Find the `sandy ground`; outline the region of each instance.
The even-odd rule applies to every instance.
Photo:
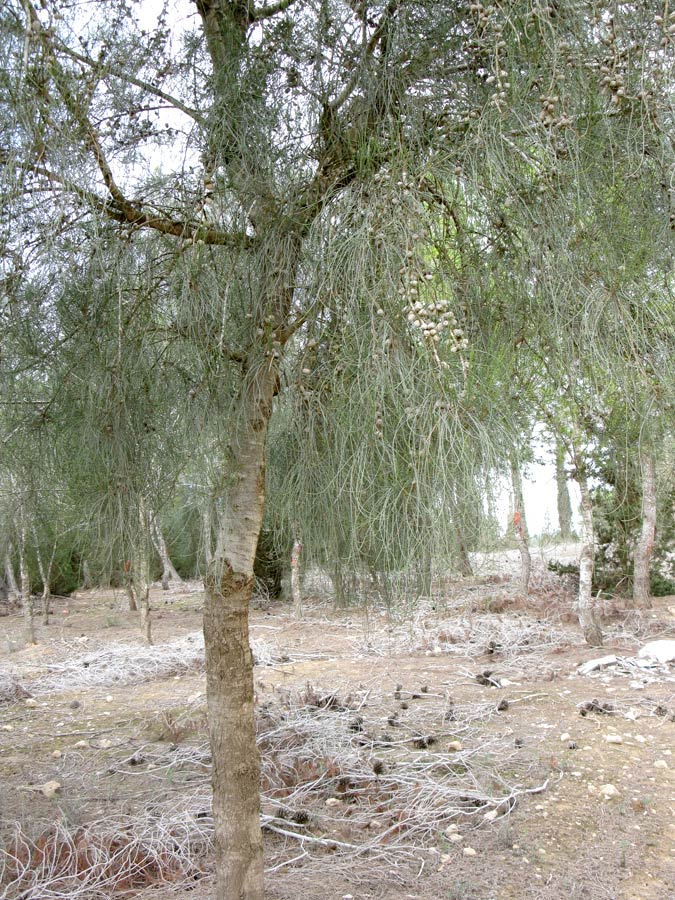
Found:
[[[251,633],[257,657],[255,684],[261,719],[275,726],[260,742],[269,782],[263,811],[270,821],[287,798],[297,799],[297,781],[308,785],[301,802],[309,825],[265,832],[269,898],[421,898],[451,900],[516,900],[574,898],[613,900],[673,900],[675,896],[675,666],[651,671],[605,669],[591,677],[578,675],[578,664],[601,654],[584,646],[570,616],[571,596],[556,580],[539,572],[531,598],[523,599],[499,563],[496,573],[440,586],[435,599],[412,610],[335,611],[324,599],[308,597],[303,621],[296,620],[279,604],[253,611]],[[155,649],[147,656],[122,594],[100,590],[56,602],[53,624],[38,627],[38,646],[24,646],[20,616],[0,619],[0,685],[17,684],[30,696],[7,697],[0,704],[0,808],[5,849],[13,851],[16,822],[35,840],[55,822],[72,834],[95,823],[177,815],[182,808],[208,825],[208,760],[199,631],[202,596],[195,584],[166,593],[153,588]],[[648,637],[675,637],[675,599],[666,597],[647,613],[614,610],[605,651],[629,658]],[[197,863],[189,888],[173,876],[161,886],[138,879],[128,897],[212,897],[211,852],[195,842]],[[472,803],[468,786],[445,811],[429,800],[427,829],[418,789],[429,776],[435,787],[460,770],[480,799]],[[284,731],[282,749],[273,743],[296,714],[317,748],[324,733],[327,746],[316,754],[325,770],[308,776],[308,758]],[[361,854],[342,851],[340,842],[354,846],[385,832],[382,792],[388,784],[387,817],[398,822],[388,848]],[[6,865],[0,898],[47,897],[44,887],[14,888]],[[98,893],[75,880],[57,897],[124,896],[123,887]],[[352,781],[343,789],[324,767],[331,753]],[[364,721],[362,734],[339,730],[345,722],[350,730],[357,713]],[[408,783],[400,803],[416,803],[407,813],[397,807],[397,789]],[[60,784],[51,798],[39,789],[52,780]],[[319,706],[328,696],[337,698],[335,711]],[[476,680],[486,670],[499,687]],[[330,743],[340,733],[345,756]],[[384,775],[372,772],[375,760],[383,761]],[[407,819],[418,824],[403,841]],[[140,670],[128,684],[131,662]],[[293,752],[293,773],[283,782]]]

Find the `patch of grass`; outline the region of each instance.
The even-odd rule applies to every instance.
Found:
[[[189,738],[205,732],[207,726],[206,711],[183,707],[163,711],[152,721],[146,724],[145,730],[150,740],[177,744]]]
[[[496,836],[497,846],[501,849],[512,849],[512,848],[516,841],[516,835],[512,826],[505,822],[499,829]]]

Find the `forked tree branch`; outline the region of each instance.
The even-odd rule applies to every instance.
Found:
[[[53,48],[58,52],[63,54],[74,60],[87,66],[101,74],[107,73],[120,80],[140,88],[163,100],[192,119],[201,126],[206,125],[206,120],[198,111],[187,105],[174,96],[151,83],[137,77],[107,63],[101,63],[77,52],[60,42]]]

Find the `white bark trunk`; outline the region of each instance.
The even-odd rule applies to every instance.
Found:
[[[302,615],[302,601],[300,583],[300,558],[302,551],[302,542],[296,538],[293,545],[291,555],[291,594],[293,606],[294,616],[299,619]]]
[[[595,543],[592,501],[585,472],[579,465],[575,465],[575,478],[579,487],[581,498],[582,526],[582,543],[580,561],[578,608],[579,621],[587,643],[593,646],[600,646],[603,641],[602,632],[596,618],[593,606],[592,589],[592,581],[594,566]]]
[[[655,464],[653,455],[647,451],[641,451],[640,456],[642,475],[642,518],[641,531],[634,552],[633,591],[633,601],[636,606],[651,607],[650,583],[650,563],[654,544],[656,529],[656,507]]]
[[[164,590],[168,590],[171,581],[182,583],[182,579],[177,572],[170,558],[164,538],[159,524],[153,513],[150,513],[151,519],[151,536],[156,550],[160,558],[162,569],[161,583]]]
[[[19,560],[21,595],[21,599],[25,620],[27,642],[33,644],[37,643],[35,631],[33,599],[32,597],[30,581],[26,558],[26,538],[25,529],[22,525],[20,536],[19,545]]]
[[[204,556],[207,568],[213,563],[212,525],[210,507],[210,499],[202,512],[202,530],[204,549]]]
[[[563,446],[559,441],[556,445],[556,473],[557,495],[557,509],[559,524],[559,531],[560,535],[563,540],[569,540],[572,535],[572,509],[567,480],[567,476],[564,463],[565,459],[565,451]]]
[[[8,588],[10,600],[15,603],[19,601],[20,597],[20,591],[16,579],[11,558],[11,544],[7,550],[5,556],[5,576]]]
[[[43,616],[42,620],[44,625],[48,625],[49,621],[51,590],[50,586],[53,563],[56,548],[56,544],[54,543],[48,564],[45,567],[39,544],[37,532],[33,528],[33,536],[35,543],[36,553],[38,568],[43,587],[42,588],[42,612]]]

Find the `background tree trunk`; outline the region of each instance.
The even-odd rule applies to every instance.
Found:
[[[528,537],[525,516],[521,474],[516,460],[512,457],[510,466],[514,508],[512,522],[514,534],[518,547],[521,559],[521,589],[527,595],[529,588],[529,583],[531,571],[531,557],[528,542]]]
[[[138,549],[134,577],[136,593],[136,598],[140,612],[140,626],[146,644],[152,645],[151,620],[151,610],[149,593],[150,589],[149,558],[150,528],[149,516],[144,502],[141,498],[139,505],[139,529]]]
[[[520,523],[524,540],[529,541],[529,533],[526,520],[522,484],[522,479],[520,467],[516,459],[512,457],[510,461],[511,480],[513,496],[513,512],[520,512]],[[514,521],[512,518],[512,525]]]
[[[171,581],[182,583],[182,579],[175,569],[168,553],[167,547],[158,521],[155,515],[151,511],[150,515],[151,525],[151,535],[153,543],[161,560],[162,568],[161,582],[163,590],[168,590]]]
[[[473,569],[462,531],[459,527],[456,529],[457,539],[457,548],[459,564],[459,569],[462,576],[467,577],[472,577],[474,573]]]
[[[650,564],[656,532],[656,507],[655,464],[653,454],[647,451],[641,451],[640,456],[642,479],[642,516],[641,531],[634,550],[633,577],[633,602],[635,606],[651,608],[650,589]]]
[[[560,442],[556,442],[556,473],[557,495],[557,510],[558,516],[560,537],[564,540],[569,540],[572,536],[572,509],[568,486],[567,476],[564,465],[565,459],[565,451],[564,447]]]
[[[585,471],[575,464],[575,479],[579,486],[581,497],[582,525],[582,543],[580,561],[578,608],[579,621],[587,643],[593,646],[600,646],[603,642],[602,630],[596,620],[592,596],[592,581],[594,565],[595,543],[593,520],[593,507]]]
[[[91,574],[88,562],[85,558],[82,564],[82,576],[83,580],[82,585],[82,589],[85,590],[92,588],[92,583]]]
[[[132,565],[130,560],[125,560],[123,564],[123,574],[125,590],[127,595],[129,606],[129,611],[134,612],[138,611],[138,606],[133,582]]]
[[[19,545],[19,561],[21,596],[21,600],[25,619],[26,635],[27,642],[33,644],[37,643],[35,632],[34,613],[33,599],[32,595],[29,575],[26,558],[26,541],[25,526],[21,526]]]
[[[210,498],[202,511],[202,537],[204,549],[204,558],[208,569],[213,560],[212,525],[210,502]]]
[[[302,602],[300,580],[300,559],[302,551],[302,543],[299,538],[296,538],[293,544],[290,563],[291,567],[291,594],[293,606],[294,616],[299,619],[302,615]]]
[[[12,549],[11,545],[7,549],[5,555],[5,579],[6,579],[9,591],[9,597],[12,602],[18,603],[20,596],[20,591],[15,577],[11,555]]]
[[[51,575],[57,546],[56,537],[54,541],[48,564],[45,566],[39,544],[37,533],[33,528],[33,534],[35,543],[38,568],[42,582],[42,594],[41,598],[42,606],[42,621],[44,625],[49,625],[50,604],[51,596]]]
[[[513,527],[521,558],[521,589],[527,596],[529,589],[529,584],[531,572],[531,557],[527,540],[523,530],[520,511],[515,509],[513,517]]]

